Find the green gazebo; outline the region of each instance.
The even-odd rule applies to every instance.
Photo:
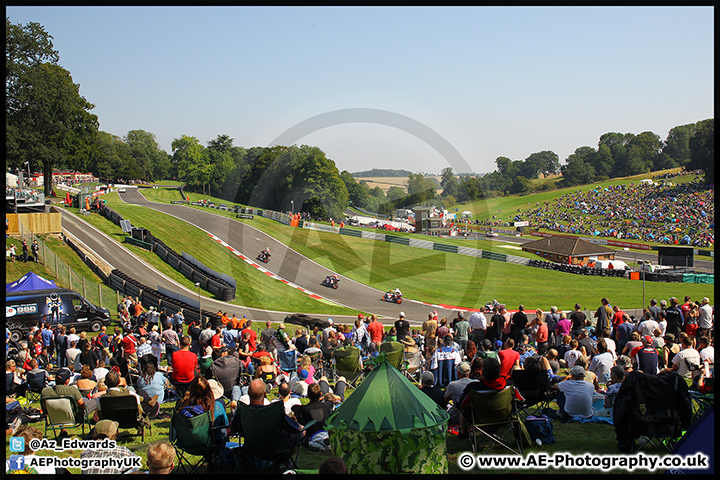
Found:
[[[432,474],[448,474],[446,436],[449,417],[447,413],[409,381],[395,368],[387,362],[382,362],[335,411],[328,419],[326,423],[333,454],[344,459],[351,474],[413,473]]]

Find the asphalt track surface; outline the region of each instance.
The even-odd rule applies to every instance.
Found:
[[[150,202],[135,188],[127,187],[125,193],[118,194],[122,201],[153,209],[173,216],[192,225],[221,240],[229,247],[247,257],[266,270],[299,287],[309,294],[315,294],[333,302],[367,313],[375,313],[383,324],[392,324],[398,317],[399,312],[405,312],[406,319],[413,325],[420,325],[427,317],[429,312],[437,310],[441,318],[446,317],[450,319],[456,316],[456,310],[405,299],[401,305],[380,300],[384,292],[357,282],[341,275],[339,289],[332,289],[321,285],[321,281],[329,274],[335,273],[307,258],[259,230],[237,220],[216,214],[209,210],[203,210],[181,205]],[[111,265],[151,288],[163,287],[193,299],[197,298],[197,291],[184,287],[156,271],[148,264],[125,249],[122,245],[98,231],[75,215],[64,211],[63,227]],[[223,310],[231,314],[245,315],[254,320],[280,322],[286,315],[300,312],[276,312],[247,308],[203,297],[202,308],[209,311]],[[269,245],[272,256],[267,264],[257,262],[255,258],[259,252]],[[333,315],[337,323],[348,323],[353,322],[356,317]],[[327,319],[328,315],[309,314],[315,318]]]
[[[418,326],[426,319],[429,312],[437,310],[440,317],[455,318],[457,310],[446,305],[432,305],[408,298],[400,305],[380,300],[384,292],[339,275],[341,279],[339,289],[333,289],[320,285],[323,278],[333,272],[311,260],[250,225],[206,210],[171,204],[148,201],[137,188],[127,187],[126,192],[118,194],[122,201],[153,209],[171,215],[204,231],[222,242],[225,246],[238,253],[260,266],[260,270],[280,278],[311,295],[319,296],[337,304],[378,315],[379,320],[385,324],[392,324],[398,317],[398,312],[405,311],[406,318],[412,325]],[[197,291],[185,287],[166,277],[115,241],[71,213],[63,210],[63,227],[111,265],[157,291],[161,287],[184,295],[190,299],[197,299]],[[246,315],[253,320],[280,322],[289,314],[301,312],[282,312],[245,308],[203,296],[202,309],[210,311],[223,311],[241,316]],[[257,262],[254,257],[268,245],[272,254],[270,261],[266,264]],[[351,316],[333,315],[337,323],[351,323],[356,318]],[[641,315],[642,310],[624,309],[628,314]],[[329,315],[309,314],[315,318],[327,319]],[[545,311],[549,306],[541,306]]]

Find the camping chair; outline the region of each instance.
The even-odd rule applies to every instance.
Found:
[[[119,424],[118,428],[127,429],[137,428],[139,430],[142,442],[144,443],[144,437],[145,427],[147,426],[151,435],[152,433],[151,424],[146,414],[142,412],[141,406],[139,405],[135,396],[131,394],[123,395],[106,395],[99,396],[100,417],[118,422]]]
[[[82,435],[84,438],[84,428],[86,420],[84,411],[77,403],[74,397],[70,396],[61,396],[57,397],[48,397],[40,399],[41,408],[45,417],[45,436],[47,437],[48,430],[52,430],[57,440],[57,430],[61,430],[67,428],[81,427]]]
[[[26,380],[27,378],[27,385],[26,396],[29,402],[33,402],[40,401],[41,395],[42,390],[46,387],[46,372],[42,371],[43,372],[31,373],[27,373]]]
[[[421,349],[415,352],[404,352],[404,360],[402,372],[410,380],[419,383],[419,377],[423,370],[424,357],[423,357]]]
[[[175,411],[171,418],[171,427],[169,433],[169,439],[175,448],[178,459],[178,467],[186,474],[196,473],[204,465],[220,465],[228,473],[224,463],[216,461],[220,458],[223,445],[217,445],[215,438],[215,430],[212,425],[212,417],[209,411],[190,418]],[[190,456],[195,456],[199,457],[194,464]]]
[[[543,371],[537,372],[532,372],[525,370],[517,369],[512,372],[511,379],[514,385],[525,399],[518,407],[524,419],[531,415],[528,409],[534,406],[536,407],[532,415],[538,415],[550,406],[551,394],[549,379],[547,372]]]
[[[514,386],[507,386],[501,391],[470,391],[470,405],[471,417],[469,423],[470,434],[474,453],[478,454],[478,444],[486,438],[492,439],[493,443],[485,453],[489,452],[496,443],[518,455],[522,455],[523,450],[522,443],[521,423],[518,417],[514,397]],[[507,443],[504,438],[510,430],[514,433],[516,450]],[[503,429],[507,427],[502,435],[498,435],[498,429]],[[483,434],[479,442],[478,440],[479,434]]]
[[[692,403],[685,380],[675,372],[652,375],[639,372],[631,372],[623,381],[613,404],[613,421],[619,446],[622,451],[638,451],[648,444],[655,445],[659,443],[671,452],[684,431],[690,427],[692,420]],[[640,438],[637,449],[633,447],[633,440]]]
[[[444,388],[452,381],[457,379],[456,373],[455,360],[451,358],[449,359],[438,360],[438,368],[433,371],[436,380],[435,385]]]
[[[379,353],[385,352],[385,360],[399,370],[402,370],[402,368],[404,357],[404,345],[400,342],[394,341],[382,343],[378,349]]]
[[[233,424],[237,424],[244,441],[241,447],[237,449],[238,455],[254,466],[257,473],[267,473],[277,470],[282,466],[289,466],[296,469],[299,449],[294,446],[289,446],[286,442],[284,429],[285,417],[283,402],[274,402],[266,406],[257,407],[239,403],[236,413],[237,418],[233,418]]]
[[[299,352],[296,350],[287,350],[285,351],[278,351],[278,356],[280,364],[280,370],[284,373],[289,377],[292,373],[297,371],[298,367],[299,359]]]
[[[324,363],[322,359],[322,353],[323,352],[319,351],[312,354],[307,354],[311,361],[311,365],[315,368],[315,374],[316,380],[320,378],[324,375]]]
[[[360,349],[352,346],[344,346],[334,350],[335,364],[333,375],[336,382],[343,375],[346,379],[348,387],[355,388],[360,381],[365,377],[360,366]]]

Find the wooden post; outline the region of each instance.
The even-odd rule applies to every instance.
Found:
[[[87,298],[86,287],[86,280],[84,276],[83,278],[83,297]]]
[[[72,280],[71,269],[69,265],[68,266],[68,276],[69,288],[71,289],[73,288],[72,284]]]
[[[102,308],[103,308],[102,295],[102,283],[98,283],[98,289],[99,303],[99,307]]]

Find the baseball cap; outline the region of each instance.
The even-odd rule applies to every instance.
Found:
[[[471,369],[469,364],[467,362],[463,362],[458,365],[457,370],[458,374],[469,374]]]
[[[59,370],[57,374],[56,375],[56,379],[60,379],[58,383],[62,383],[63,384],[67,381],[72,377],[72,373],[68,369],[64,368],[60,370]]]
[[[358,315],[358,319],[362,320],[364,317],[365,316],[361,313]]]
[[[434,384],[435,380],[433,373],[430,371],[426,371],[421,373],[420,379],[421,385],[432,384]]]
[[[399,317],[404,318],[405,316],[405,315],[404,311],[402,311],[398,313]]]
[[[498,348],[502,348],[503,344],[501,340],[497,340],[495,343],[495,347]]]
[[[309,374],[309,372],[305,369],[301,369],[298,371],[298,375],[300,379],[304,380],[308,378]]]
[[[328,325],[332,325],[334,322],[332,318],[328,318],[327,323]]]
[[[579,365],[575,365],[571,370],[571,375],[574,376],[584,376],[585,374],[585,368]]]
[[[110,437],[116,434],[119,426],[118,422],[106,419],[98,421],[95,425],[95,435],[97,436],[102,434],[106,436],[106,437]]]
[[[213,379],[209,379],[211,380],[207,380],[208,384],[212,390],[215,401],[216,400],[223,396],[224,391],[223,388],[217,380]]]
[[[649,345],[653,343],[653,341],[651,337],[647,335],[645,336],[643,336],[643,343],[647,345]]]

